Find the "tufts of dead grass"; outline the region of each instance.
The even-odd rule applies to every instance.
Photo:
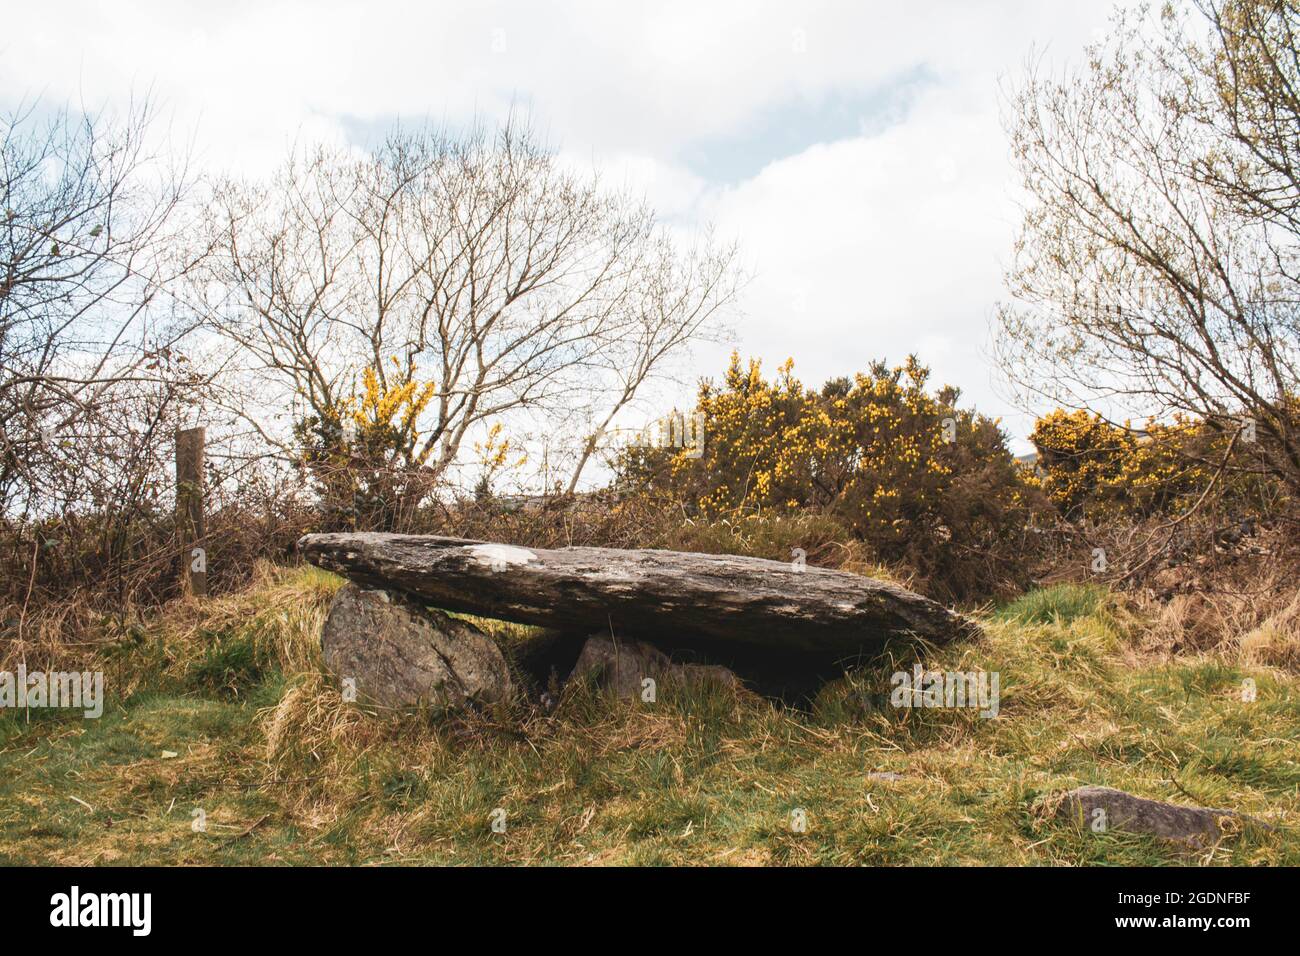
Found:
[[[1165,659],[1182,654],[1213,653],[1237,663],[1281,668],[1291,673],[1300,673],[1300,552],[1279,529],[1239,551],[1159,570],[1145,587],[1125,593],[1124,601],[1142,623],[1133,630],[1134,646],[1145,655]]]

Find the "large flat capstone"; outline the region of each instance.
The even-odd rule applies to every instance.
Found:
[[[912,635],[937,643],[975,633],[975,624],[932,600],[891,583],[850,573],[756,558],[654,550],[630,550],[584,547],[540,549],[447,537],[368,533],[336,533],[304,535],[298,546],[307,559],[367,587],[401,591],[439,608],[518,622],[632,636],[694,635],[718,641],[821,653],[850,654],[877,647],[892,636]]]

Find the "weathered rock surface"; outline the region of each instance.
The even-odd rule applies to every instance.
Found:
[[[727,668],[715,665],[674,663],[666,654],[648,643],[632,640],[614,640],[606,635],[594,635],[587,640],[569,677],[570,681],[592,677],[598,686],[624,698],[640,698],[644,689],[643,680],[649,678],[656,682],[656,696],[664,682],[688,685],[711,681],[736,687],[740,680]]]
[[[625,550],[598,548],[532,549],[456,538],[369,533],[307,534],[298,545],[308,560],[366,586],[400,590],[442,608],[520,622],[569,628],[581,632],[613,632],[646,639],[664,633],[793,650],[850,655],[877,645],[893,635],[911,634],[938,644],[976,631],[973,623],[933,601],[890,583],[849,573],[753,558],[653,550]]]
[[[1057,812],[1089,828],[1099,818],[1106,829],[1146,834],[1195,846],[1212,844],[1226,835],[1225,825],[1234,830],[1250,819],[1231,810],[1182,806],[1139,797],[1116,789],[1099,786],[1086,786],[1067,792]],[[1098,811],[1104,812],[1104,817],[1098,817]]]
[[[340,590],[329,610],[322,634],[322,648],[326,666],[342,680],[354,679],[358,700],[386,707],[401,708],[421,704],[440,709],[458,709],[471,702],[488,704],[503,701],[511,694],[511,681],[506,661],[493,641],[472,625],[424,607],[400,595],[348,585]]]

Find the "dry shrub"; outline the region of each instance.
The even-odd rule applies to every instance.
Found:
[[[180,595],[182,550],[171,505],[163,503],[129,517],[111,511],[71,512],[44,520],[0,525],[0,606],[38,608],[55,602],[82,601],[103,612],[116,612],[128,605],[158,606]],[[317,520],[314,508],[290,487],[255,489],[247,486],[234,495],[215,492],[209,496],[206,539],[209,589],[211,593],[234,592],[250,582],[259,559],[284,560],[292,555],[296,539],[313,528]]]
[[[169,627],[176,630],[188,626],[235,628],[252,618],[243,595],[250,586],[266,584],[274,573],[270,563],[293,562],[295,541],[313,526],[314,512],[292,492],[256,494],[247,486],[240,497],[213,494],[206,538],[209,592],[215,597],[204,606],[207,623],[197,624],[193,609],[186,611],[181,582],[181,554],[173,515],[162,507],[128,521],[113,513],[69,514],[39,522],[0,525],[0,667],[23,660],[30,669],[57,661],[60,667],[75,666],[105,644],[130,643],[142,636],[145,624],[158,609],[166,609]],[[232,609],[228,620],[218,621],[226,608]]]
[[[86,600],[73,599],[57,602],[46,602],[25,608],[19,604],[0,604],[0,670],[13,671],[21,661],[29,671],[59,669],[85,669],[112,626],[120,631],[141,627],[142,616],[134,606],[125,608],[111,621]]]
[[[499,541],[531,547],[554,548],[570,546],[647,547],[660,538],[663,528],[683,520],[681,513],[665,509],[662,503],[630,498],[606,491],[578,495],[496,496],[461,497],[429,507],[415,527],[420,532],[445,534],[458,537]]]
[[[1300,553],[1290,522],[1227,538],[1215,530],[1197,551],[1183,547],[1131,577],[1123,592],[1130,606],[1142,613],[1146,623],[1137,630],[1138,645],[1147,652],[1161,654],[1214,651],[1244,663],[1277,667],[1300,672]]]

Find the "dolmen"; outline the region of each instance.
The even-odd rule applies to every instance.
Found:
[[[350,580],[331,607],[322,640],[326,665],[370,703],[395,708],[423,701],[446,707],[505,701],[513,691],[509,668],[497,644],[477,628],[442,612],[458,612],[585,635],[614,649],[613,688],[626,696],[640,685],[617,661],[622,641],[638,669],[656,665],[666,675],[685,678],[723,670],[701,665],[675,665],[657,649],[730,648],[737,654],[772,652],[822,658],[851,658],[876,652],[892,637],[909,637],[937,644],[977,634],[977,625],[941,604],[889,582],[841,571],[749,557],[655,550],[582,547],[543,549],[440,536],[369,533],[306,534],[297,544],[305,559]],[[585,647],[578,660],[610,660],[608,647]]]

